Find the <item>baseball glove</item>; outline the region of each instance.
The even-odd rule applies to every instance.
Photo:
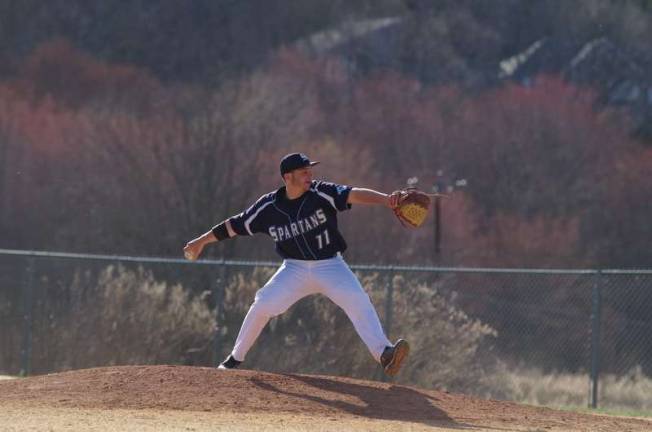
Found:
[[[429,195],[415,188],[409,188],[401,191],[400,192],[398,204],[394,209],[395,214],[403,226],[415,228],[420,227],[424,222],[427,216],[430,206],[431,200]]]

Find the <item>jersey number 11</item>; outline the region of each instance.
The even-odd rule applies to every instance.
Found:
[[[318,244],[318,249],[322,250],[324,246],[329,244],[330,240],[328,230],[326,230],[322,233],[317,235],[316,237]]]

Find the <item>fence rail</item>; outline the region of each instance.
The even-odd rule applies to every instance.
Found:
[[[649,376],[652,369],[652,343],[649,337],[652,320],[647,312],[652,305],[652,270],[596,269],[514,269],[375,265],[350,265],[363,278],[373,280],[370,296],[375,301],[387,334],[403,330],[413,308],[422,306],[408,304],[401,284],[417,284],[428,291],[443,296],[450,307],[491,327],[496,332],[492,349],[510,365],[528,365],[547,371],[585,373],[588,381],[586,403],[596,408],[600,399],[608,400],[610,389],[598,385],[603,374],[624,375],[636,369]],[[223,304],[239,294],[232,288],[238,276],[248,271],[248,278],[256,279],[256,269],[273,269],[281,263],[237,260],[198,260],[193,262],[172,258],[103,255],[0,249],[0,372],[28,375],[74,366],[51,342],[52,337],[79,305],[87,298],[96,303],[106,301],[92,288],[106,267],[117,264],[135,267],[146,267],[160,280],[180,285],[197,296],[206,295],[211,306],[215,327],[210,340],[210,362],[216,364],[228,350],[236,330],[223,323],[240,322],[244,312],[227,310]],[[442,317],[424,315],[418,323],[426,329],[437,326]],[[315,312],[299,312],[293,325],[305,325],[305,316]]]

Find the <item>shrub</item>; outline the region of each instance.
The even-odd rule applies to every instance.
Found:
[[[47,370],[73,369],[103,365],[168,363],[182,363],[189,349],[200,347],[207,348],[214,329],[212,312],[200,296],[193,297],[180,285],[169,285],[155,280],[151,273],[142,269],[128,270],[121,266],[110,265],[101,272],[95,283],[81,272],[76,274],[71,286],[68,312],[57,321],[51,321],[50,332],[34,346],[45,345],[39,349],[47,358],[36,359],[35,363],[47,363]]]
[[[412,351],[410,360],[400,379],[403,382],[429,388],[437,388],[469,393],[476,393],[484,386],[485,377],[490,375],[495,365],[491,351],[491,340],[498,334],[494,329],[476,319],[470,317],[440,292],[440,288],[446,285],[447,277],[441,277],[433,286],[422,283],[412,284],[401,276],[396,276],[394,280],[395,292],[395,333],[404,335],[411,341]]]

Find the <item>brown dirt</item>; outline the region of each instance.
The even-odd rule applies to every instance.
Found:
[[[652,431],[652,420],[613,417],[567,412],[500,401],[485,400],[433,390],[426,390],[387,383],[371,382],[339,377],[267,373],[247,370],[221,371],[211,368],[176,366],[125,366],[81,370],[0,382],[0,430],[157,430],[294,430],[299,431],[340,430],[425,430],[448,431],[458,430],[487,431]]]

